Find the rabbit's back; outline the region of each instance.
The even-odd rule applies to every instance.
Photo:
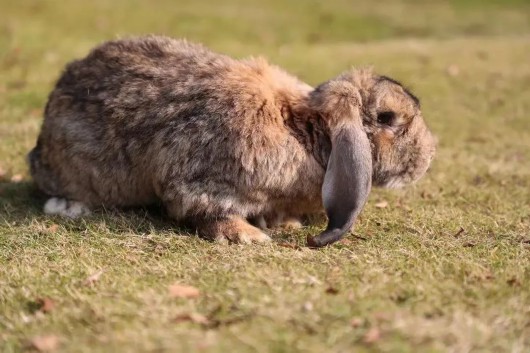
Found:
[[[138,123],[153,120],[160,122],[160,118],[173,118],[172,109],[203,89],[200,77],[212,75],[215,70],[229,66],[232,59],[212,52],[199,45],[163,37],[149,37],[108,42],[93,50],[86,58],[69,63],[50,96],[45,115],[46,120],[61,119],[81,120],[85,119],[97,122],[110,129],[115,125],[120,129],[134,129]],[[69,114],[75,111],[83,116]]]

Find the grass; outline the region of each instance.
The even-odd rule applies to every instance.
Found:
[[[530,351],[530,45],[530,5],[524,1],[378,1],[294,1],[156,1],[16,1],[0,0],[0,167],[4,172],[0,180],[0,352],[26,352],[38,336],[54,336],[59,343],[47,348],[61,352],[112,352],[116,351],[191,352],[525,352]],[[101,212],[83,220],[71,221],[42,215],[43,200],[31,184],[23,157],[35,143],[46,98],[65,62],[84,55],[95,43],[118,36],[152,32],[187,37],[234,56],[263,55],[314,85],[351,66],[373,65],[377,71],[404,81],[421,97],[424,115],[439,139],[439,151],[431,172],[417,185],[400,191],[374,190],[353,235],[343,242],[318,251],[303,248],[305,236],[320,231],[324,223],[298,231],[277,231],[274,244],[259,246],[221,246],[204,241],[171,223],[158,208]],[[172,298],[167,287],[176,282],[198,287],[202,294],[196,299]],[[176,316],[192,313],[207,316],[208,324],[193,321],[177,322]],[[55,305],[49,310],[40,308],[37,298],[49,298]],[[87,277],[99,273],[99,279],[87,284]],[[374,206],[383,200],[389,203],[384,209]]]

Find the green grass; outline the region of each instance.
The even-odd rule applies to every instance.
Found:
[[[30,1],[0,0],[0,165],[6,174],[0,178],[0,352],[25,352],[34,336],[55,335],[60,343],[54,350],[62,352],[113,352],[117,351],[196,352],[528,352],[530,347],[530,4],[526,1],[357,1],[200,1]],[[47,217],[40,212],[44,201],[31,186],[24,158],[35,142],[46,98],[65,63],[84,54],[98,42],[118,36],[153,32],[187,37],[234,56],[263,55],[314,85],[351,66],[373,65],[377,71],[404,81],[422,100],[424,116],[439,139],[439,151],[432,169],[418,185],[399,191],[374,190],[354,234],[346,241],[321,250],[281,246],[282,242],[303,246],[305,236],[322,230],[323,223],[298,231],[275,232],[276,243],[262,246],[224,246],[203,241],[171,223],[159,208],[103,212],[78,221]],[[174,299],[167,288],[176,281],[202,290],[197,299]],[[176,322],[175,318],[184,312],[206,315],[211,323]],[[43,314],[34,301],[45,296],[55,303],[53,310]],[[84,281],[99,270],[104,272],[91,286]],[[381,200],[389,201],[386,208],[374,207]],[[10,181],[14,175],[22,175],[22,182]]]

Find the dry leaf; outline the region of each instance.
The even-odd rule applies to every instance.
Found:
[[[350,324],[351,327],[356,328],[360,327],[363,324],[363,320],[361,318],[355,317],[351,319]]]
[[[212,329],[217,328],[221,326],[227,326],[239,323],[250,318],[253,314],[251,313],[245,313],[247,314],[243,314],[229,318],[223,320],[215,319],[210,320],[209,325],[208,323],[207,327]]]
[[[12,182],[17,183],[21,182],[23,180],[23,176],[20,174],[16,174],[12,176],[11,179]]]
[[[192,286],[184,285],[176,283],[170,286],[169,287],[169,293],[172,298],[196,298],[200,296],[200,291],[196,288]]]
[[[339,243],[347,246],[348,245],[352,245],[353,243],[354,242],[350,240],[352,239],[344,238],[343,239],[339,241]]]
[[[50,233],[54,233],[58,230],[59,226],[58,224],[54,224],[50,225],[50,226],[46,228],[46,232]]]
[[[373,327],[367,331],[363,338],[363,342],[369,344],[374,343],[380,339],[381,335],[379,328]]]
[[[59,337],[58,337],[54,335],[45,335],[41,336],[37,336],[32,338],[29,342],[31,347],[35,349],[40,352],[50,352],[56,350],[58,347],[60,342]]]
[[[476,186],[483,184],[485,182],[484,178],[479,175],[478,175],[474,177],[472,181],[472,184]]]
[[[47,297],[43,297],[45,298],[38,298],[36,301],[37,304],[39,308],[37,309],[40,311],[44,313],[47,313],[53,310],[55,306],[55,304],[53,300]]]
[[[378,321],[386,321],[390,320],[389,315],[388,313],[384,312],[377,312],[372,316]]]
[[[85,279],[84,284],[85,285],[87,286],[91,286],[95,284],[95,282],[97,282],[104,271],[103,270],[99,270],[91,275]]]
[[[459,231],[453,235],[455,238],[461,235],[465,232],[465,229],[462,227],[460,227]]]
[[[460,71],[460,70],[459,66],[455,64],[452,64],[447,67],[446,71],[448,75],[454,77],[459,75]]]
[[[174,322],[178,323],[185,322],[191,322],[203,325],[207,325],[211,322],[210,321],[207,317],[201,314],[195,313],[182,313],[184,314],[180,314],[175,317]]]
[[[369,239],[368,238],[355,234],[353,234],[353,237],[357,238],[356,239],[365,241]],[[369,233],[368,235],[370,235]]]
[[[353,302],[354,302],[356,298],[355,294],[351,291],[349,292],[347,297],[348,301]]]
[[[304,303],[302,308],[303,308],[304,311],[309,312],[313,311],[314,306],[313,305],[310,301]]]
[[[329,294],[335,295],[339,293],[339,290],[337,288],[333,287],[332,288],[331,286],[326,289],[326,293]]]
[[[293,243],[284,242],[280,242],[282,243],[278,243],[278,246],[292,249],[299,250],[302,248],[298,245]]]
[[[420,193],[420,197],[423,199],[431,199],[433,198],[433,194],[430,193],[425,191],[423,191]]]
[[[507,284],[508,284],[513,287],[520,287],[521,285],[521,281],[515,277],[513,277],[507,280]]]
[[[377,208],[385,208],[389,206],[388,202],[383,200],[379,202],[374,205]]]

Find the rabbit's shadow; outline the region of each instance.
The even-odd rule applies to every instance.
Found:
[[[161,204],[157,204],[141,207],[129,207],[125,208],[96,210],[89,216],[74,220],[56,216],[50,216],[43,213],[43,206],[49,197],[40,192],[32,182],[0,182],[0,225],[12,225],[30,228],[36,224],[47,226],[54,224],[60,225],[69,232],[82,232],[95,227],[104,227],[105,232],[109,232],[113,234],[127,236],[131,234],[142,235],[163,234],[163,237],[170,236],[176,236],[197,237],[196,232],[185,225],[176,222],[170,218]],[[324,221],[323,215],[315,215],[308,221],[313,225],[309,228],[304,226],[305,231],[293,229],[269,229],[270,234],[277,242],[296,242],[302,244],[308,231],[315,232],[319,230],[312,226],[320,224]]]
[[[40,192],[32,182],[0,182],[0,224],[11,224],[19,226],[29,226],[38,222],[52,221],[72,231],[79,231],[92,223],[99,223],[104,222],[105,226],[114,233],[119,234],[128,233],[145,234],[153,231],[160,232],[170,232],[180,235],[192,235],[193,231],[175,222],[168,217],[162,205],[157,204],[141,207],[131,207],[116,209],[97,210],[87,217],[77,220],[73,220],[47,215],[43,213],[43,206],[48,197]]]

